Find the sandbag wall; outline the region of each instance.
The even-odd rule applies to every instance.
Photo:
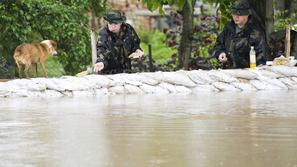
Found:
[[[0,83],[0,97],[61,97],[68,96],[72,97],[113,95],[118,94],[188,94],[193,93],[198,94],[201,92],[240,91],[278,90],[290,90],[297,89],[297,67],[277,66],[265,66],[260,68],[250,69],[214,70],[209,71],[199,70],[188,71],[166,72],[142,73],[126,74],[104,75],[89,75],[82,77],[65,76],[58,78],[45,78],[17,79]]]

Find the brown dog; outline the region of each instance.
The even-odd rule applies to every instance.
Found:
[[[34,77],[37,77],[37,62],[40,62],[42,69],[44,78],[45,77],[47,77],[47,73],[45,67],[45,62],[48,56],[49,55],[53,55],[57,54],[56,50],[57,46],[56,42],[52,40],[45,40],[40,43],[30,44],[24,44],[20,45],[16,48],[13,56],[15,60],[18,70],[20,79],[22,76],[22,66],[20,65],[24,64],[25,66],[24,72],[26,76],[26,78],[29,78],[29,73],[28,75],[29,68],[32,64],[32,69]]]

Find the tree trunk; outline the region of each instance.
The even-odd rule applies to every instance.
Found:
[[[288,25],[287,25],[286,29],[285,44],[285,55],[287,58],[290,57],[291,51],[290,52],[291,46],[291,28],[290,24]]]
[[[254,13],[252,13],[257,20],[259,21],[261,25],[260,25],[265,33],[265,35],[267,43],[269,42],[269,37],[272,32],[273,32],[274,22],[274,11],[273,4],[274,4],[273,0],[248,0],[251,7]],[[266,55],[268,56],[267,59],[270,60],[272,59],[270,52],[270,49],[267,48],[267,51]]]
[[[291,33],[291,56],[295,56],[293,57],[297,58],[297,33],[295,32],[293,33]],[[289,7],[290,7],[289,13],[290,15],[291,16],[297,13],[297,0],[292,0]]]
[[[260,20],[257,21],[259,21],[263,23],[264,23],[266,16],[266,0],[252,0],[248,0],[249,3],[252,10],[253,9],[255,11]],[[267,0],[268,1],[270,0]]]
[[[292,42],[291,52],[291,56],[292,56],[296,57],[294,58],[297,59],[297,32],[293,33],[295,34],[291,34]]]
[[[179,64],[179,68],[183,68],[182,67],[187,70],[188,69],[188,65],[190,60],[191,52],[192,46],[191,48],[192,43],[193,27],[193,15],[194,7],[193,9],[196,0],[193,0],[191,5],[186,1],[184,6],[182,10],[183,23],[181,37],[180,45],[179,50],[179,58],[178,56]]]
[[[273,0],[266,0],[266,6],[265,21],[266,40],[269,41],[269,35],[273,32],[274,22],[274,15]]]
[[[92,57],[92,64],[95,64],[97,59],[97,55],[96,44],[97,41],[95,32],[96,28],[96,19],[94,11],[91,11],[91,18],[90,22],[91,21],[90,25],[91,29],[90,32],[91,37],[91,41]]]
[[[274,13],[273,0],[266,0],[265,11],[266,9],[265,16],[264,24],[265,26],[265,30],[266,40],[269,45],[269,39],[270,35],[273,31],[274,23]],[[268,60],[272,60],[273,59],[272,56],[271,51],[268,47],[267,49],[267,58]]]
[[[297,12],[297,0],[275,0],[276,5],[276,9],[282,11],[288,11],[285,15],[284,17],[292,17],[293,14]],[[297,37],[296,33],[292,33],[294,34],[291,34],[291,39],[290,37],[291,43],[291,49],[290,47],[291,52],[290,55],[295,57],[296,59],[297,57]]]

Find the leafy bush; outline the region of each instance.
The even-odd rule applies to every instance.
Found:
[[[59,62],[62,64],[66,74],[75,74],[91,62],[91,52],[88,24],[89,24],[88,16],[86,14],[88,10],[88,1],[82,0],[77,0],[68,4],[69,0],[58,1],[50,0],[23,0],[21,1],[6,1],[0,4],[0,45],[2,49],[3,55],[10,63],[13,62],[12,57],[14,49],[20,44],[24,43],[39,42],[45,39],[52,39],[57,41],[58,45]]]
[[[175,48],[171,48],[167,46],[166,45],[166,36],[164,33],[157,30],[153,31],[147,30],[141,30],[143,31],[138,31],[138,34],[141,40],[141,47],[144,51],[147,56],[148,52],[148,45],[151,44],[152,48],[152,56],[155,61],[159,64],[165,63],[173,54],[177,53],[177,49]]]

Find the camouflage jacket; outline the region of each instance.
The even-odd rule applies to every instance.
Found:
[[[140,40],[138,36],[132,26],[126,23],[123,23],[120,30],[119,34],[111,33],[113,32],[109,31],[107,27],[102,28],[99,33],[99,39],[97,43],[97,59],[96,63],[101,62],[105,63],[104,64],[104,68],[101,72],[101,73],[106,74],[111,74],[127,72],[127,73],[132,72],[131,69],[131,62],[130,58],[128,58],[129,55],[134,52],[138,49],[140,49]]]
[[[238,32],[236,32],[236,25],[233,20],[227,24],[222,32],[218,37],[214,48],[215,52],[215,56],[217,59],[221,52],[225,52],[227,56],[228,60],[226,68],[249,68],[249,56],[250,46],[254,46],[256,53],[256,61],[257,65],[264,64],[266,63],[266,55],[267,45],[264,32],[260,28],[257,24],[254,23],[253,18],[250,17],[247,24],[245,28]]]

